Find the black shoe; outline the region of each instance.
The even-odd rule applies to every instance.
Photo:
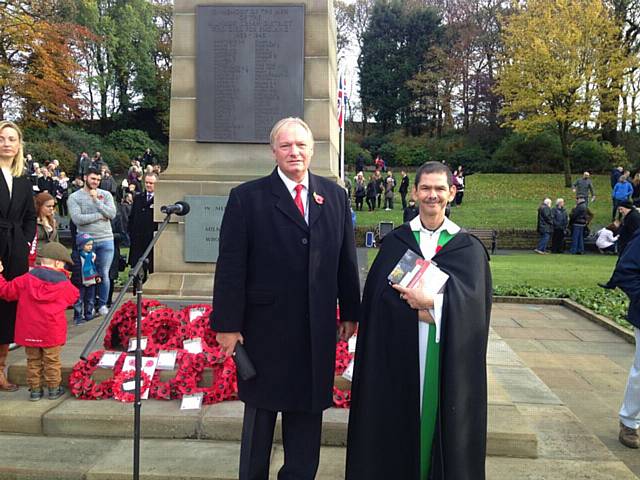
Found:
[[[29,400],[32,401],[39,401],[43,397],[43,393],[42,389],[32,389],[30,393],[30,397]]]
[[[615,289],[615,286],[613,286],[608,283],[597,283],[598,286],[605,289]]]
[[[48,399],[50,400],[54,400],[60,397],[65,394],[65,390],[63,386],[59,386],[59,387],[53,389],[49,388],[49,392]]]

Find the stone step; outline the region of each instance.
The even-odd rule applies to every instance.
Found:
[[[0,393],[0,431],[8,433],[41,435],[55,437],[99,437],[126,438],[131,436],[133,431],[133,405],[112,400],[90,401],[76,399],[67,395],[55,401],[43,400],[36,402],[27,402],[28,391],[22,390],[16,393]],[[141,411],[141,429],[143,438],[172,438],[230,441],[239,442],[241,434],[243,413],[242,402],[234,401],[206,406],[199,410],[180,410],[180,401],[144,400]],[[534,458],[537,454],[537,439],[514,405],[489,405],[488,454],[527,458]],[[326,446],[346,446],[348,416],[349,410],[332,408],[325,411],[323,421],[322,444]],[[276,442],[280,442],[280,426],[279,421],[276,427]]]

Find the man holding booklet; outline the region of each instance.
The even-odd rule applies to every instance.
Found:
[[[356,351],[348,439],[346,480],[401,478],[405,480],[468,479],[483,480],[485,469],[487,404],[486,359],[492,288],[487,252],[481,242],[445,217],[446,204],[455,197],[456,191],[449,168],[439,162],[427,162],[417,170],[413,194],[419,207],[419,216],[385,236],[381,249],[369,272],[364,291]]]

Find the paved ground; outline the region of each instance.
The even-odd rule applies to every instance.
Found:
[[[582,423],[581,428],[565,432],[576,440],[572,447],[565,445],[554,453],[566,459],[588,457],[593,450],[591,445],[583,443],[581,436],[585,431],[592,433],[608,448],[610,452],[626,464],[631,471],[640,477],[640,451],[626,448],[618,442],[618,425],[617,414],[624,391],[627,375],[634,353],[634,346],[596,324],[561,306],[494,304],[492,326],[495,332],[502,337],[521,359],[551,390]],[[547,448],[555,448],[551,437],[544,448],[545,433],[541,432],[542,457]],[[571,451],[561,451],[570,447]],[[563,418],[556,418],[559,423]]]

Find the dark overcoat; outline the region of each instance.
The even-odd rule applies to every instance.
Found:
[[[408,224],[403,224],[385,237],[366,280],[359,324],[348,433],[346,480],[385,480],[389,479],[418,480],[420,475],[420,383],[418,343],[418,316],[389,284],[387,277],[408,249],[422,255]],[[486,250],[478,238],[460,231],[431,259],[450,276],[445,288],[441,328],[439,405],[433,442],[430,480],[483,480],[485,472],[487,417],[486,355],[491,304],[491,277]]]
[[[3,275],[8,281],[27,272],[28,268],[29,243],[33,240],[36,230],[36,217],[31,184],[27,177],[14,177],[11,198],[4,176],[0,173],[0,255],[4,268]],[[16,310],[16,302],[6,302],[0,299],[0,344],[5,344],[13,342]]]
[[[128,221],[129,236],[130,238],[129,265],[134,266],[142,255],[152,240],[157,226],[153,219],[153,203],[154,197],[148,202],[146,198],[146,191],[135,196],[132,206]],[[153,272],[153,251],[148,258],[149,258],[148,272]]]
[[[309,226],[304,220],[276,170],[269,176],[248,182],[231,190],[221,226],[219,255],[216,266],[211,327],[216,332],[242,332],[244,345],[258,375],[250,381],[238,380],[239,398],[251,406],[274,411],[319,412],[331,406],[335,363],[336,331],[336,307],[339,300],[342,320],[356,321],[359,307],[359,283],[352,221],[346,192],[332,181],[309,173]]]
[[[621,255],[617,263],[611,278],[607,285],[610,288],[619,288],[625,292],[629,299],[629,305],[627,317],[628,321],[637,328],[640,328],[640,229],[638,229],[628,243],[625,250]]]

